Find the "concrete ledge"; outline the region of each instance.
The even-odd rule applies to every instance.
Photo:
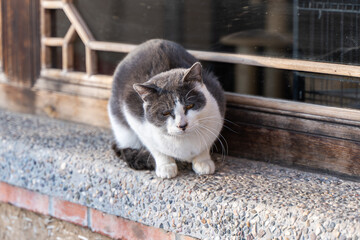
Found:
[[[94,232],[116,239],[141,240],[196,240],[193,238],[174,233],[165,231],[161,229],[145,225],[119,217],[110,214],[106,214],[98,210],[50,196],[11,185],[0,181],[0,202],[9,203],[17,207],[44,215],[48,215],[80,226],[86,228],[88,228]],[[3,235],[12,234],[12,230],[8,228],[5,228]]]
[[[216,175],[198,176],[188,169],[183,169],[177,178],[170,180],[158,179],[152,171],[133,171],[115,157],[111,149],[112,136],[110,130],[29,115],[22,115],[0,110],[0,181],[59,199],[68,201],[113,215],[171,232],[203,239],[269,239],[280,237],[287,239],[343,239],[351,237],[355,239],[360,237],[360,183],[348,181],[333,177],[285,168],[269,164],[239,159],[227,158],[223,161],[218,159]]]

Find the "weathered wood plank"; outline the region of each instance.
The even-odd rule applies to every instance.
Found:
[[[41,2],[41,6],[46,9],[62,9],[63,5],[64,4],[60,1],[46,1],[42,0]]]
[[[297,166],[330,171],[352,176],[360,176],[360,143],[359,138],[356,133],[359,131],[357,126],[342,126],[338,124],[332,124],[315,120],[304,120],[298,119],[296,123],[291,123],[292,119],[284,117],[271,116],[271,114],[250,112],[245,110],[241,111],[231,108],[227,114],[227,118],[235,124],[226,123],[235,133],[225,128],[222,134],[227,141],[229,148],[229,155],[290,166]],[[331,132],[327,134],[333,136],[325,136],[326,131]],[[257,117],[262,119],[256,120]],[[350,131],[354,131],[353,135]]]
[[[250,109],[254,109],[260,111],[270,112],[276,114],[289,114],[293,116],[298,116],[304,118],[317,119],[323,121],[332,121],[340,123],[360,126],[360,110],[325,106],[318,105],[286,100],[276,99],[254,96],[232,93],[227,92],[226,97],[228,105],[245,107]]]
[[[308,134],[337,138],[360,142],[360,128],[356,125],[351,125],[339,123],[332,121],[327,122],[322,120],[305,118],[290,114],[290,113],[285,114],[257,111],[253,109],[249,109],[240,107],[233,107],[229,106],[229,114],[233,120],[238,124],[250,124],[269,128],[280,129],[288,131],[300,132]],[[236,131],[236,126],[226,122],[224,123]]]
[[[86,64],[86,72],[88,76],[91,76],[96,74],[97,72],[97,56],[95,51],[90,49],[89,47],[85,47],[85,52],[86,52],[85,56]]]
[[[360,77],[360,66],[340,64],[309,61],[305,60],[289,59],[284,58],[260,56],[243,54],[212,52],[207,51],[187,50],[197,58],[201,60],[239,64],[279,69],[300,71],[345,76],[356,77]],[[134,49],[137,45],[111,42],[104,42],[92,40],[89,45],[92,49],[97,50],[115,52],[128,52]]]
[[[112,80],[112,76],[104,75],[98,75],[100,74],[88,76],[86,73],[73,71],[75,72],[65,72],[61,70],[57,69],[43,69],[41,72],[41,77],[59,81],[60,82],[64,82],[74,84],[96,87],[109,89],[111,88]]]
[[[43,7],[42,6],[40,11],[41,15],[41,37],[51,37],[51,26],[50,24],[51,20],[51,16],[50,11],[46,9]],[[51,67],[51,56],[50,47],[43,43],[41,45],[41,68],[47,68]]]
[[[5,84],[0,84],[0,108],[26,113],[45,115],[56,118],[90,124],[103,127],[109,127],[109,123],[107,113],[107,100],[91,98],[82,96],[78,96],[61,93],[55,93],[51,91],[41,90],[33,90],[25,88],[21,88]]]
[[[63,38],[55,37],[43,37],[41,40],[43,45],[44,44],[45,46],[58,47],[62,47],[63,43],[64,43],[64,39]]]
[[[71,43],[64,43],[62,47],[62,70],[65,72],[72,71],[74,68],[74,45]]]
[[[133,44],[117,43],[113,42],[95,41],[96,40],[88,42],[88,46],[93,50],[103,51],[116,52],[123,53],[127,53],[133,50],[138,46]]]
[[[13,0],[11,1],[2,1],[1,14],[3,27],[1,35],[2,35],[3,45],[7,47],[3,49],[3,69],[8,79],[13,83],[22,86],[30,86],[33,84],[39,73],[39,53],[40,48],[39,25],[39,1],[23,0]]]
[[[41,78],[39,79],[38,79],[33,89],[44,90],[59,92],[73,95],[82,96],[101,99],[109,99],[111,90],[107,88],[95,87],[94,87],[87,85],[83,85],[75,84],[68,82],[67,83],[63,81],[55,80]]]
[[[74,41],[77,34],[76,33],[75,27],[72,25],[71,25],[64,38],[64,42],[62,48],[62,67],[64,72],[73,70],[74,66],[74,48],[73,41]]]

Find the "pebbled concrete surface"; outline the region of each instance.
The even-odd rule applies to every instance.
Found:
[[[223,161],[216,156],[217,172],[210,176],[198,176],[191,171],[189,167],[184,167],[175,179],[163,180],[156,177],[154,172],[131,170],[121,161],[116,158],[111,149],[112,136],[110,130],[35,116],[18,114],[0,110],[0,181],[61,198],[148,225],[153,226],[203,239],[271,239],[275,238],[292,239],[360,239],[360,183],[341,179],[335,177],[286,168],[270,164],[242,159],[227,158]]]

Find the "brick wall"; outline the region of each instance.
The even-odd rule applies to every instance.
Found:
[[[193,240],[194,238],[177,234],[171,232],[167,232],[159,228],[148,226],[132,221],[112,215],[104,213],[98,210],[53,197],[41,194],[36,192],[13,186],[3,182],[0,182],[0,201],[41,214],[47,215],[88,228],[95,232],[108,236],[115,239],[138,240],[144,239],[149,240],[171,240],[175,239],[180,240]]]

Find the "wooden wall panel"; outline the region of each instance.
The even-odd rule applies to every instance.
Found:
[[[2,33],[3,65],[3,69],[7,77],[11,82],[21,86],[29,87],[34,83],[40,72],[40,43],[39,20],[40,22],[39,0],[2,0],[1,3]]]
[[[77,122],[91,124],[97,126],[110,128],[110,125],[107,114],[107,100],[102,99],[98,99],[81,96],[70,95],[66,94],[43,90],[36,90],[18,87],[7,84],[0,83],[0,108],[23,113],[36,114]]]
[[[284,165],[289,166],[302,167],[352,176],[360,177],[360,148],[359,127],[334,123],[330,121],[326,122],[313,119],[304,119],[288,115],[284,116],[253,110],[245,109],[240,107],[228,107],[227,115],[227,119],[234,123],[224,123],[234,131],[224,128],[223,134],[229,146],[229,155]]]

